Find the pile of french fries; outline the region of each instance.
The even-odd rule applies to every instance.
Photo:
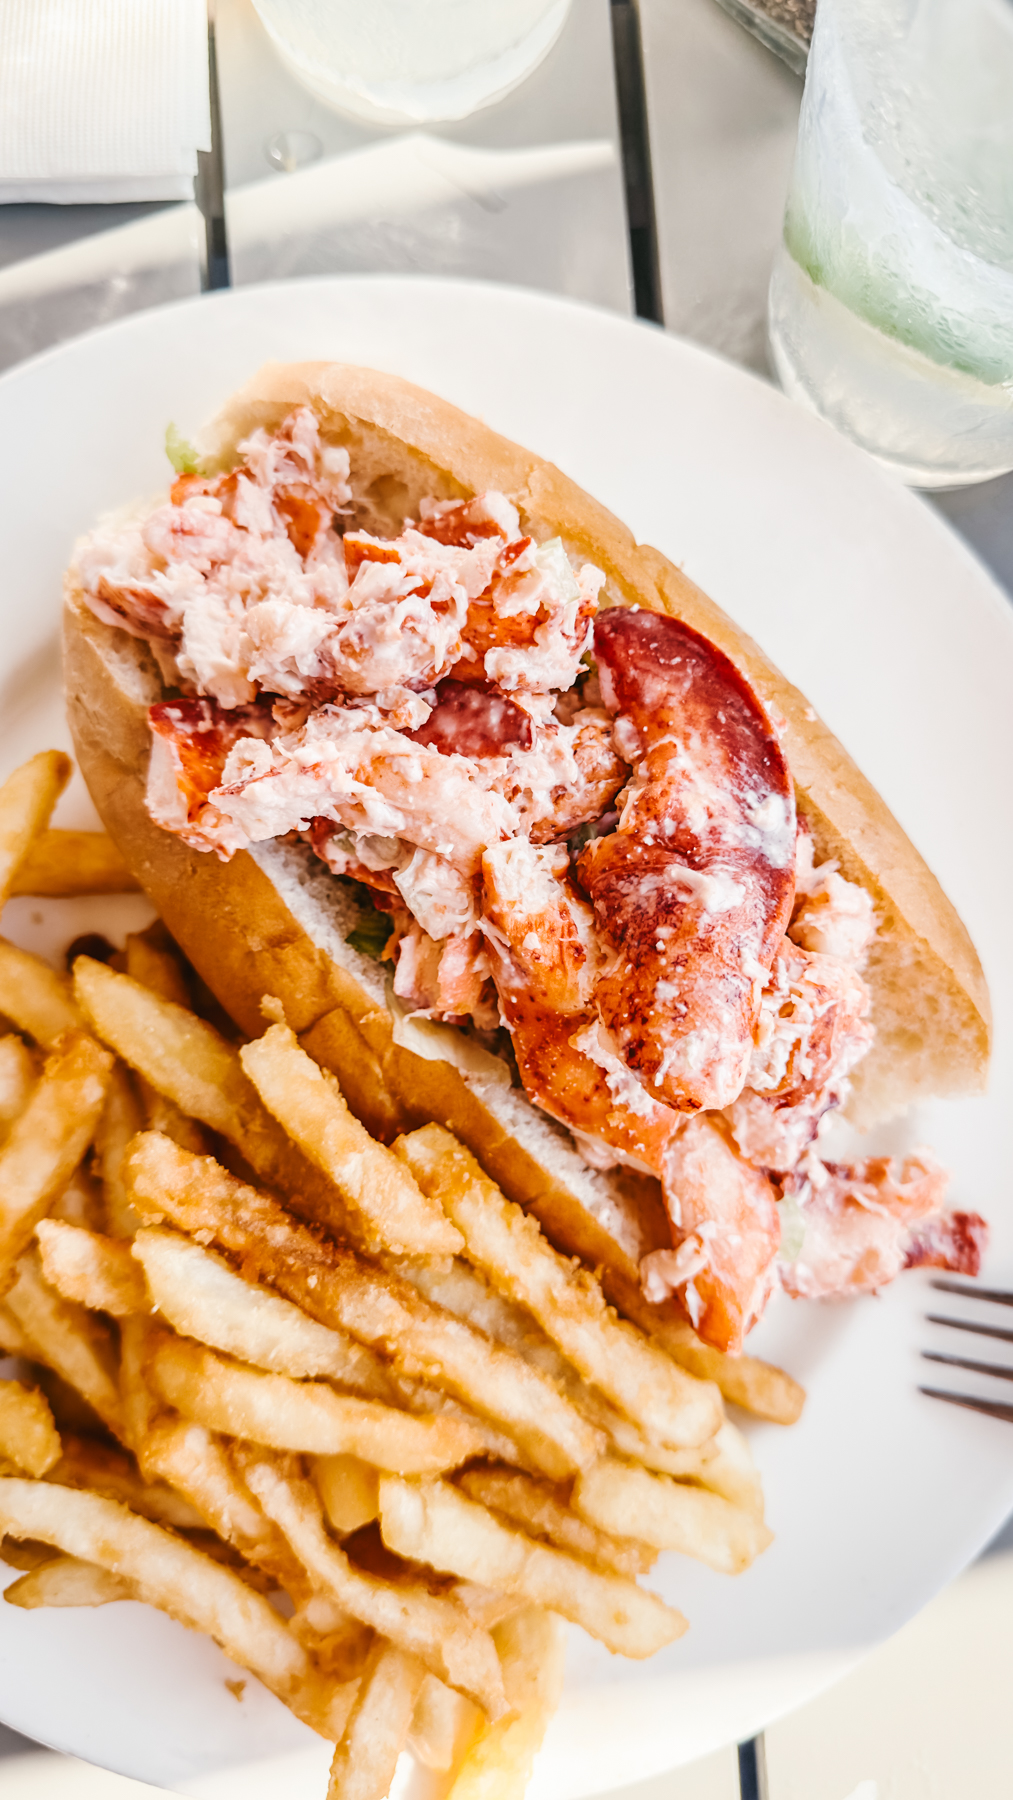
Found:
[[[562,1684],[562,1619],[576,1623],[616,1654],[645,1659],[687,1629],[683,1617],[640,1582],[662,1550],[676,1550],[729,1574],[745,1569],[769,1541],[759,1481],[745,1438],[725,1417],[719,1386],[684,1369],[651,1334],[608,1308],[596,1277],[561,1255],[446,1130],[431,1124],[386,1145],[374,1139],[269,1001],[263,1037],[245,1043],[230,1029],[162,927],[154,926],[105,961],[80,954],[67,976],[3,940],[0,947],[0,1264],[0,1350],[23,1361],[28,1379],[0,1381],[0,1560],[21,1572],[3,1597],[21,1609],[143,1600],[207,1635],[334,1746],[329,1800],[383,1800],[404,1747],[442,1776],[451,1800],[515,1800],[522,1792]],[[54,751],[35,757],[0,789],[0,894],[108,892],[134,885],[104,838],[46,829],[70,764]],[[771,1369],[759,1410],[791,1416],[790,1382]],[[727,1369],[727,1392],[760,1391],[762,1365]]]

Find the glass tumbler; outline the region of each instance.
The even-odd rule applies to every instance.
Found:
[[[818,412],[915,486],[957,486],[1013,470],[1013,0],[819,0],[783,233],[770,287],[769,328],[774,363],[785,392]]]
[[[462,118],[511,91],[537,66],[559,36],[571,0],[254,0],[254,5],[282,60],[308,89],[328,104],[374,123],[424,123]]]

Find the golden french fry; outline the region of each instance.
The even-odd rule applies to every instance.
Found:
[[[535,1757],[562,1692],[566,1640],[559,1619],[538,1608],[524,1607],[494,1628],[493,1636],[500,1658],[510,1715],[490,1725],[476,1738],[461,1764],[445,1800],[523,1800]]]
[[[413,1756],[427,1768],[441,1772],[452,1770],[482,1727],[483,1719],[474,1704],[431,1674],[427,1674],[418,1695],[408,1740],[408,1748]]]
[[[94,1232],[102,1232],[105,1212],[104,1201],[100,1182],[96,1180],[90,1168],[81,1163],[49,1209],[47,1218]]]
[[[635,1529],[639,1539],[661,1550],[677,1550],[723,1573],[740,1574],[772,1541],[772,1533],[758,1516],[730,1503],[721,1496],[607,1457],[577,1480],[572,1497],[573,1509],[601,1529],[618,1533]]]
[[[521,1447],[528,1462],[553,1479],[562,1479],[599,1458],[605,1441],[542,1373],[455,1319],[426,1305],[409,1285],[393,1275],[362,1263],[351,1251],[319,1240],[268,1196],[243,1184],[210,1159],[189,1156],[168,1140],[151,1134],[136,1139],[127,1157],[126,1175],[134,1206],[149,1218],[168,1218],[188,1232],[209,1232],[250,1272],[273,1285],[312,1316],[383,1350],[399,1373],[439,1384],[474,1410],[503,1428]]]
[[[195,1509],[183,1495],[161,1481],[145,1481],[130,1456],[96,1439],[65,1432],[62,1436],[62,1453],[49,1472],[49,1478],[62,1486],[88,1489],[121,1502],[133,1511],[155,1522],[184,1530],[200,1529],[207,1522],[203,1513]]]
[[[270,1574],[296,1600],[308,1598],[308,1581],[279,1530],[269,1521],[217,1440],[204,1427],[182,1420],[162,1418],[151,1425],[145,1445],[145,1466],[150,1475],[160,1476],[223,1541],[232,1545],[246,1561]]]
[[[104,1107],[95,1136],[95,1143],[102,1180],[105,1231],[116,1239],[130,1239],[140,1222],[127,1197],[122,1174],[123,1160],[128,1144],[142,1128],[142,1115],[129,1073],[121,1062],[116,1062],[111,1072]]]
[[[314,1458],[311,1476],[321,1500],[328,1523],[338,1536],[346,1536],[378,1517],[379,1507],[379,1478],[377,1468],[355,1456],[345,1454]]]
[[[387,1144],[404,1128],[405,1122],[400,1105],[387,1086],[379,1059],[348,1013],[337,1006],[322,1016],[299,1040],[303,1048],[318,1065],[340,1076],[343,1092],[351,1110],[373,1137]]]
[[[603,1570],[632,1579],[649,1571],[656,1560],[656,1551],[628,1537],[615,1536],[588,1523],[571,1509],[562,1492],[517,1470],[486,1466],[464,1471],[456,1483],[467,1496],[516,1525],[531,1536],[547,1542]]]
[[[40,958],[0,938],[0,1013],[45,1049],[50,1049],[66,1032],[82,1028],[84,1022],[82,1015],[72,996],[70,982],[52,969]]]
[[[360,1223],[360,1238],[368,1249],[385,1249],[399,1255],[437,1257],[452,1255],[463,1247],[460,1233],[448,1222],[440,1205],[422,1193],[408,1168],[383,1145],[375,1142],[347,1105],[334,1077],[324,1073],[300,1047],[295,1035],[284,1025],[275,1024],[260,1038],[240,1049],[240,1059],[266,1106],[304,1153],[334,1184]]]
[[[0,909],[11,893],[15,876],[28,854],[34,839],[44,830],[58,798],[69,780],[72,770],[70,759],[60,751],[51,750],[38,753],[14,772],[0,788]]]
[[[459,1421],[441,1416],[417,1417],[374,1402],[339,1394],[322,1382],[302,1382],[228,1361],[203,1346],[166,1334],[155,1334],[147,1373],[154,1391],[181,1414],[208,1428],[274,1448],[323,1455],[351,1453],[382,1468],[405,1472],[427,1472],[454,1467],[482,1449],[481,1440]]]
[[[328,1788],[328,1800],[386,1800],[398,1759],[410,1729],[415,1703],[426,1672],[420,1661],[391,1644],[376,1643],[364,1670],[343,1737],[334,1751]]]
[[[120,1321],[120,1353],[118,1384],[122,1440],[137,1458],[142,1474],[148,1479],[153,1478],[146,1465],[145,1455],[150,1425],[156,1409],[155,1401],[144,1375],[148,1350],[148,1339],[152,1329],[150,1321],[141,1315],[132,1315]]]
[[[59,1298],[44,1281],[36,1253],[30,1252],[18,1259],[15,1282],[6,1296],[6,1305],[32,1346],[31,1354],[67,1381],[118,1436],[122,1428],[119,1392],[113,1376],[113,1347],[106,1325],[83,1307]]]
[[[15,1380],[0,1381],[0,1454],[21,1470],[35,1477],[42,1477],[57,1462],[61,1454],[61,1445],[48,1402],[38,1390],[28,1388]]]
[[[36,1225],[69,1182],[93,1135],[101,1112],[113,1059],[106,1050],[84,1032],[74,1032],[50,1055],[26,1108],[13,1127],[0,1156],[0,1282],[30,1241]]]
[[[380,1480],[380,1523],[384,1544],[401,1556],[514,1595],[531,1604],[547,1608],[580,1625],[614,1652],[643,1659],[684,1633],[687,1622],[657,1596],[620,1577],[600,1572],[562,1551],[538,1543],[498,1522],[486,1508],[466,1498],[448,1483],[435,1479],[410,1481],[386,1475]]]
[[[13,1478],[0,1479],[0,1529],[16,1537],[41,1540],[76,1558],[91,1562],[132,1584],[139,1598],[214,1639],[227,1655],[257,1676],[282,1699],[293,1706],[312,1675],[308,1656],[268,1601],[228,1569],[175,1534],[136,1515],[117,1502],[91,1492]]]
[[[718,1389],[689,1377],[633,1326],[611,1312],[594,1277],[555,1250],[544,1237],[536,1221],[486,1177],[473,1155],[441,1126],[429,1125],[400,1140],[396,1147],[426,1192],[438,1200],[465,1238],[469,1258],[515,1303],[525,1306],[582,1375],[652,1439],[679,1448],[696,1446],[714,1435],[723,1417]]]
[[[729,1355],[701,1342],[689,1322],[669,1317],[660,1308],[651,1305],[632,1283],[618,1282],[606,1272],[605,1289],[614,1288],[610,1295],[623,1314],[641,1326],[672,1359],[700,1380],[715,1382],[725,1399],[759,1418],[785,1425],[796,1423],[805,1403],[805,1389],[782,1369],[747,1354]]]
[[[12,1032],[0,1037],[0,1147],[5,1142],[13,1125],[25,1109],[36,1080],[35,1064],[31,1053],[20,1037]]]
[[[9,1586],[2,1595],[6,1602],[26,1610],[44,1607],[92,1607],[136,1598],[135,1590],[129,1581],[93,1563],[68,1555],[57,1555]]]
[[[65,1299],[75,1301],[91,1310],[100,1310],[120,1318],[149,1311],[150,1305],[143,1273],[133,1258],[128,1244],[101,1234],[50,1218],[40,1220],[36,1228],[43,1277],[50,1286]]]
[[[316,1494],[308,1482],[283,1478],[268,1460],[245,1466],[247,1484],[269,1517],[278,1525],[318,1590],[335,1601],[337,1605],[415,1657],[442,1680],[465,1693],[494,1718],[502,1714],[505,1704],[499,1663],[491,1635],[473,1622],[454,1598],[432,1595],[421,1583],[407,1579],[394,1585],[355,1568],[325,1531]]]
[[[109,837],[102,832],[50,829],[42,832],[36,837],[18,868],[10,888],[10,894],[57,898],[139,891],[140,885],[129,871]]]
[[[144,1272],[152,1304],[178,1333],[263,1369],[295,1377],[325,1376],[368,1397],[385,1400],[393,1398],[392,1386],[378,1357],[348,1335],[323,1325],[269,1289],[258,1286],[235,1273],[221,1257],[177,1233],[153,1228],[138,1230],[131,1249]]]
[[[5,1355],[21,1357],[32,1360],[39,1360],[36,1352],[23,1329],[4,1303],[0,1302],[0,1349]]]

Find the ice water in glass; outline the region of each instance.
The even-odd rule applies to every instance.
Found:
[[[462,118],[510,91],[536,67],[560,34],[571,0],[254,0],[254,5],[285,64],[312,93],[338,109],[377,123],[421,123]]]
[[[819,0],[783,236],[771,283],[769,322],[774,364],[786,393],[813,408],[913,484],[929,487],[958,486],[1013,469],[1013,0]]]

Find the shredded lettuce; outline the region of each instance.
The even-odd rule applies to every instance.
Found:
[[[363,913],[357,925],[345,938],[345,942],[359,953],[375,961],[380,961],[391,934],[391,921],[388,915],[378,909],[368,906],[363,908]]]
[[[193,475],[202,473],[201,460],[194,446],[183,436],[174,423],[170,422],[166,428],[165,439],[165,449],[166,455],[177,475],[189,474]]]

